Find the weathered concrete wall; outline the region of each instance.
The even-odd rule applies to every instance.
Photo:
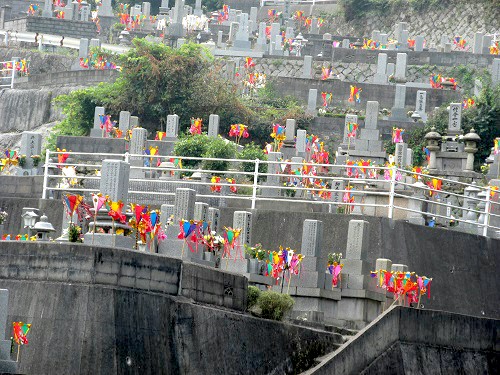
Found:
[[[399,307],[395,307],[378,318],[354,337],[347,345],[325,358],[320,365],[304,373],[308,375],[313,374],[371,374],[390,373],[394,374],[419,373],[494,373],[500,359],[498,336],[500,332],[500,321],[438,311],[428,311]]]
[[[309,79],[297,79],[285,77],[274,78],[274,77],[269,80],[273,88],[281,95],[291,95],[296,97],[301,101],[307,103],[309,89],[317,89],[318,93],[317,105],[321,106],[321,92],[331,92],[333,95],[332,105],[353,106],[348,101],[350,93],[350,86],[352,82],[341,81],[337,79],[324,81]],[[366,102],[375,98],[379,101],[381,108],[392,108],[394,105],[395,89],[395,85],[382,85],[367,83],[362,83],[355,85],[363,89],[360,97],[361,103],[354,106],[357,110],[366,108]],[[428,92],[428,108],[438,107],[442,104],[457,100],[461,101],[460,93],[452,90],[430,89],[423,89],[412,87],[406,87],[406,106],[415,110],[416,100],[416,95],[418,90],[424,90]]]
[[[78,71],[69,71],[55,72],[47,74],[41,74],[31,75],[28,77],[23,77],[15,81],[15,89],[31,89],[43,87],[63,87],[78,88],[88,86],[95,86],[102,82],[114,82],[118,76],[118,72],[114,70],[82,70]]]
[[[183,291],[204,290],[187,296],[199,302],[214,303],[199,298],[208,286],[215,295],[219,287],[215,281],[222,275],[225,286],[228,277],[233,279],[233,296],[223,293],[225,306],[239,308],[243,306],[227,304],[227,299],[246,301],[246,278],[186,263],[170,258],[131,251],[78,246],[2,243],[0,247],[0,286],[9,289],[9,321],[20,320],[34,324],[29,334],[30,344],[22,348],[19,372],[35,374],[252,374],[258,369],[260,373],[294,373],[305,362],[337,348],[342,339],[339,335],[326,333],[255,318],[230,311],[191,303],[184,297],[175,296],[179,283]],[[244,296],[239,293],[239,282],[244,283]]]
[[[20,193],[9,197],[0,192],[0,207],[7,212],[9,216],[4,224],[4,233],[15,236],[20,233],[23,224],[21,216],[23,207],[40,209],[41,213],[47,215],[50,223],[55,227],[57,235],[61,234],[64,211],[62,200],[43,200],[38,198],[42,196],[37,194],[29,195]],[[1,189],[5,180],[14,179],[20,180],[20,191],[28,189],[27,185],[30,181],[37,184],[42,182],[40,177],[17,177],[1,176],[0,181]]]
[[[440,43],[441,36],[445,36],[450,40],[457,35],[463,36],[472,47],[474,33],[478,31],[494,34],[500,32],[500,8],[495,0],[451,0],[432,5],[422,11],[416,11],[410,6],[406,4],[400,4],[394,7],[391,11],[387,10],[382,14],[369,14],[346,24],[341,14],[335,17],[334,21],[329,23],[324,29],[334,33],[369,36],[373,30],[379,30],[383,33],[389,33],[392,38],[396,24],[401,21],[408,22],[410,38],[416,35],[423,35],[428,43]]]
[[[26,59],[30,64],[30,74],[34,75],[39,74],[43,74],[53,72],[63,72],[69,70],[77,57],[76,51],[75,53],[75,57],[50,53],[41,53],[36,50],[27,49],[16,46],[12,46],[10,47],[0,47],[0,61],[6,61],[10,60],[14,57],[18,57]],[[15,37],[11,37],[11,42],[15,45]],[[65,52],[70,52],[71,50],[66,49]]]
[[[7,30],[24,31],[28,32],[43,33],[54,35],[59,35],[67,37],[82,38],[93,38],[97,35],[97,31],[95,23],[62,19],[39,17],[26,17],[28,18],[23,18],[6,21],[4,28]]]
[[[370,222],[370,244],[366,260],[374,267],[376,258],[389,258],[395,263],[405,264],[418,274],[433,278],[431,290],[431,299],[422,298],[423,307],[472,315],[500,318],[500,280],[497,276],[497,271],[500,266],[500,240],[438,228],[425,227],[379,217],[331,214],[318,212],[288,212],[268,211],[264,209],[255,211],[252,222],[253,241],[261,243],[265,249],[277,250],[279,245],[289,246],[293,249],[300,249],[304,219],[322,220],[324,224],[324,231],[320,259],[326,270],[328,252],[346,252],[348,226],[350,219],[362,219]],[[220,226],[232,226],[234,208],[221,208]]]

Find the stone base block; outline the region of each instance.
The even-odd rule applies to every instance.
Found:
[[[385,74],[376,73],[373,78],[373,83],[378,84],[387,84],[388,82],[388,76]]]
[[[244,274],[248,273],[249,263],[249,259],[235,259],[237,260],[224,258],[221,261],[221,269],[227,271],[236,273],[240,274]]]
[[[100,246],[107,247],[125,248],[133,251],[135,245],[135,241],[132,237],[126,236],[109,234],[97,233],[94,234],[94,241],[92,242],[92,233],[86,233],[84,236],[84,243],[88,245],[92,245],[92,243]]]
[[[251,48],[251,43],[250,41],[236,40],[235,40],[233,44],[233,50],[250,50]]]
[[[357,274],[348,274],[342,271],[341,285],[340,283],[342,289],[355,289],[360,290],[364,289],[369,290],[375,290],[375,286],[372,282],[372,278],[370,276]]]
[[[382,302],[361,298],[351,298],[342,296],[342,299],[337,304],[337,319],[342,320],[356,321],[361,323],[367,324],[376,318],[382,311]]]
[[[292,313],[294,315],[307,313],[309,316],[314,315],[317,317],[323,316],[323,318],[326,322],[337,317],[337,307],[338,301],[336,300],[324,298],[312,297],[290,294],[295,302]]]
[[[364,128],[362,129],[361,130],[360,139],[363,140],[379,141],[380,139],[380,131],[377,129],[372,129]],[[358,141],[359,140],[355,141],[358,142]]]
[[[369,275],[370,271],[372,270],[370,264],[367,262],[362,260],[354,259],[342,259],[341,261],[344,265],[342,272],[342,274],[351,275]]]
[[[392,116],[391,114],[390,120],[397,121],[409,121],[407,114],[407,110],[404,108],[399,108],[393,107],[391,110]]]
[[[103,138],[102,133],[102,129],[98,129],[92,128],[90,132],[90,137],[99,138]]]
[[[0,373],[4,374],[8,374],[12,373],[13,374],[17,374],[17,362],[10,360],[0,360]]]
[[[298,276],[292,276],[290,281],[290,285],[294,287],[305,288],[325,288],[325,273],[320,273],[316,271],[304,271]]]
[[[325,319],[324,312],[318,311],[301,311],[295,310],[291,312],[290,317],[292,319],[309,321],[310,322],[316,322],[323,323]]]

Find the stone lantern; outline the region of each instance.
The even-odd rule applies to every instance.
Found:
[[[43,241],[47,241],[49,240],[48,235],[50,232],[55,232],[55,230],[52,224],[48,222],[48,218],[45,214],[40,217],[40,221],[35,224],[33,228],[36,234],[37,240]]]
[[[435,170],[437,169],[436,160],[436,154],[440,149],[439,142],[442,138],[440,134],[436,131],[435,127],[432,127],[430,132],[426,134],[424,138],[427,142],[427,148],[430,152],[430,157],[428,167],[429,170]]]
[[[469,133],[464,136],[463,139],[465,143],[465,147],[464,150],[467,154],[467,160],[465,170],[469,171],[473,171],[474,163],[474,154],[478,151],[477,144],[481,139],[477,134],[473,128],[472,128]]]

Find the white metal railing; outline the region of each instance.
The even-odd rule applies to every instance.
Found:
[[[16,62],[14,61],[6,61],[4,62],[0,62],[0,88],[9,88],[13,89],[14,87],[14,81],[16,69]]]
[[[39,45],[63,47],[73,49],[79,49],[80,43],[80,39],[76,38],[66,37],[58,35],[36,33],[32,32],[1,30],[0,31],[0,35],[4,40],[4,42],[7,46],[10,41],[15,42],[25,42],[38,43]],[[102,43],[101,49],[111,52],[120,53],[126,53],[131,47],[114,44]]]
[[[344,213],[367,214],[403,219],[418,218],[447,223],[455,222],[464,228],[477,234],[487,235],[500,230],[500,191],[494,192],[490,186],[480,186],[410,171],[395,167],[299,163],[281,160],[275,161],[204,158],[171,156],[124,154],[100,154],[76,152],[52,152],[47,150],[44,168],[43,191],[42,198],[46,199],[50,192],[74,192],[87,193],[99,191],[98,185],[86,182],[100,180],[100,176],[80,173],[68,176],[57,172],[63,167],[100,170],[104,159],[116,159],[131,163],[131,174],[129,190],[129,194],[139,194],[153,200],[159,197],[174,197],[176,186],[205,187],[205,191],[200,191],[197,196],[203,198],[237,199],[250,201],[250,208],[255,209],[258,202],[269,202],[327,204],[332,208],[341,208]],[[159,158],[167,160],[176,159],[183,161],[212,161],[227,162],[231,167],[226,171],[177,167],[153,167],[153,161]],[[168,185],[170,191],[153,191],[142,183],[158,182]],[[180,174],[190,174],[198,172],[206,177],[205,181],[180,178]],[[230,183],[221,178],[219,182],[212,183],[210,178],[221,173],[236,180]],[[61,154],[68,154],[70,158],[64,164],[50,159]],[[254,166],[251,172],[235,167],[243,162]],[[421,181],[433,181],[440,181],[443,186],[438,189]],[[465,196],[463,191],[468,187],[480,194]],[[162,180],[156,174],[174,174],[178,176]],[[358,177],[346,175],[347,169],[360,172]],[[456,203],[440,201],[443,196],[455,198]],[[314,168],[315,173],[304,173],[303,167]],[[268,172],[258,171],[263,164],[267,166]],[[232,187],[239,190],[237,194],[228,192]],[[144,166],[144,160],[149,160],[151,166]],[[149,178],[143,177],[147,173]]]

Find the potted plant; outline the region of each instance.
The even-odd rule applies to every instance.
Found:
[[[19,166],[23,169],[26,164],[26,155],[20,155],[18,159]]]
[[[81,237],[80,239],[81,232],[81,228],[77,225],[73,223],[70,223],[70,225],[68,229],[68,236],[69,242],[82,242]]]
[[[41,160],[41,156],[39,155],[32,155],[31,157],[33,161],[33,167],[36,168],[38,167]]]

